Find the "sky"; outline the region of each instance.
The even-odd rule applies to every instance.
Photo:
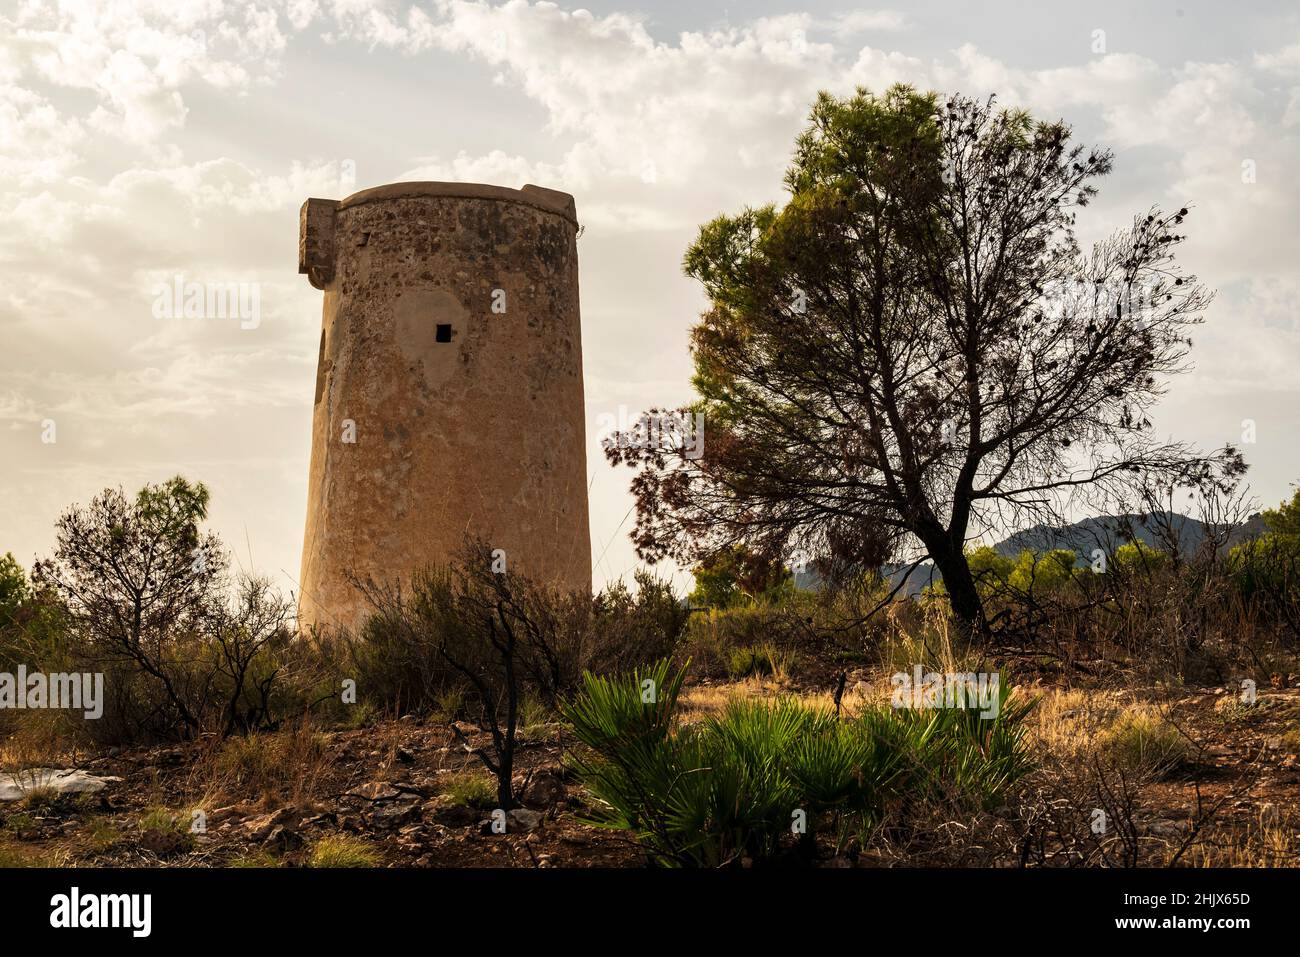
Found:
[[[781,177],[814,95],[907,82],[922,88],[985,96],[1072,124],[1078,141],[1113,149],[1116,167],[1079,221],[1081,240],[1095,241],[1155,205],[1190,208],[1181,261],[1218,293],[1193,348],[1194,371],[1173,381],[1155,419],[1156,431],[1209,448],[1243,440],[1253,495],[1274,506],[1300,477],[1300,329],[1295,305],[1300,286],[1300,12],[1287,3],[911,3],[893,10],[833,3],[593,2],[584,7],[542,2],[314,0],[138,0],[134,2],[0,2],[0,547],[26,564],[51,552],[59,513],[110,485],[132,489],[180,473],[211,488],[211,523],[242,565],[297,590],[322,296],[297,274],[298,209],[307,197],[335,198],[396,180],[438,180],[545,186],[574,194],[578,217],[593,567],[597,586],[632,574],[630,470],[610,468],[599,451],[600,423],[691,400],[688,331],[706,305],[699,287],[681,273],[681,258],[701,222],[783,197]],[[159,290],[176,281],[243,285],[257,315],[195,319],[159,310]]]

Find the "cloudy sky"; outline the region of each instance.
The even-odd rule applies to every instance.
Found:
[[[1273,505],[1300,476],[1300,329],[1294,306],[1300,287],[1300,15],[1286,4],[1100,2],[1087,4],[911,2],[902,10],[813,3],[599,0],[587,4],[320,0],[177,0],[0,2],[0,544],[26,564],[49,551],[59,511],[109,485],[138,486],[179,472],[211,486],[214,526],[240,558],[294,588],[300,559],[321,296],[296,274],[297,210],[307,196],[336,198],[390,181],[423,179],[548,186],[575,194],[579,218],[593,556],[598,584],[633,571],[626,470],[611,471],[597,450],[599,418],[689,399],[687,333],[704,302],[679,265],[697,225],[721,212],[781,198],[780,178],[814,93],[909,82],[929,89],[987,94],[1073,124],[1080,139],[1114,149],[1116,166],[1080,228],[1092,240],[1154,204],[1192,207],[1184,262],[1220,293],[1195,344],[1196,371],[1176,381],[1155,423],[1160,431],[1209,446],[1241,441],[1243,419],[1255,421],[1256,442],[1246,445],[1254,494]],[[179,275],[190,281],[256,283],[261,321],[158,319],[153,308],[157,286]]]

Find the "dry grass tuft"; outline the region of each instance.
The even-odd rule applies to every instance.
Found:
[[[205,807],[219,806],[245,799],[260,799],[269,806],[288,804],[308,805],[314,799],[330,765],[324,739],[307,721],[274,734],[253,734],[217,742],[194,764],[188,790],[199,797],[196,803]]]
[[[323,837],[312,848],[307,864],[313,868],[359,868],[378,867],[382,862],[381,855],[365,841],[352,836],[339,834]]]

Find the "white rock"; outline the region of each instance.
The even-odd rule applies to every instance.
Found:
[[[13,801],[22,799],[29,791],[40,788],[51,788],[61,794],[74,793],[93,793],[104,789],[109,783],[118,782],[122,778],[115,776],[98,776],[76,769],[58,769],[39,768],[25,770],[14,774],[0,773],[0,801]]]

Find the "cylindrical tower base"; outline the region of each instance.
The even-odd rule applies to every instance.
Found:
[[[301,213],[300,268],[325,295],[317,381],[299,612],[301,628],[360,627],[369,609],[354,580],[403,584],[420,567],[444,562],[473,534],[502,550],[509,569],[581,591],[591,587],[575,211],[572,196],[531,186],[518,190],[472,184],[401,183],[360,192],[341,201],[308,200]]]

